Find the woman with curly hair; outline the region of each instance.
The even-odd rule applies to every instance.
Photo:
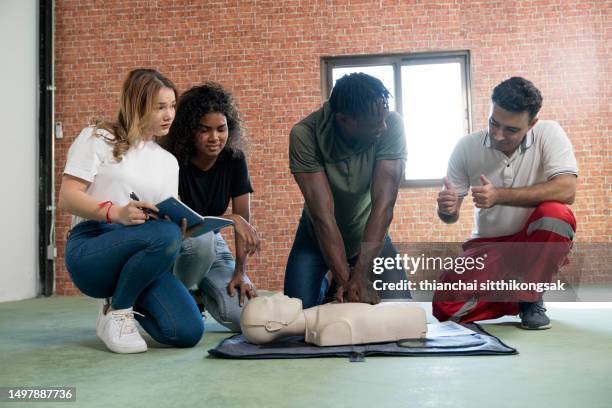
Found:
[[[179,180],[179,196],[183,202],[203,216],[221,216],[226,212],[231,198],[232,214],[223,217],[234,221],[236,255],[235,260],[221,234],[213,232],[184,240],[174,268],[175,273],[188,289],[193,290],[196,299],[201,295],[206,308],[217,321],[233,331],[240,331],[239,320],[241,309],[246,299],[257,295],[255,288],[247,276],[246,259],[260,248],[260,240],[256,230],[250,223],[250,195],[253,191],[250,181],[245,157],[240,147],[244,140],[240,118],[231,95],[217,83],[209,82],[192,88],[182,95],[177,109],[176,116],[169,133],[162,145],[177,158],[180,167]]]
[[[200,341],[204,328],[200,314],[188,291],[172,273],[172,267],[178,254],[182,238],[180,228],[171,221],[158,219],[154,203],[178,194],[178,165],[176,159],[156,143],[155,139],[167,134],[174,117],[177,94],[176,88],[169,79],[152,69],[135,69],[126,77],[121,91],[119,112],[116,121],[98,121],[82,130],[69,150],[59,195],[59,207],[74,216],[65,252],[66,267],[75,285],[86,295],[107,300],[101,303],[96,328],[97,335],[111,351],[118,353],[135,353],[147,351],[147,344],[138,332],[135,320],[158,342],[179,347],[192,347]]]

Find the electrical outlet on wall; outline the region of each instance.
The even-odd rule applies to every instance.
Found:
[[[62,139],[63,137],[63,124],[61,121],[57,121],[56,123],[55,121],[55,132],[54,130],[55,138],[58,139]]]

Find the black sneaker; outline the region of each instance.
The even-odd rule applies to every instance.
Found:
[[[519,302],[519,308],[520,312],[519,315],[521,319],[521,325],[522,329],[535,330],[547,329],[551,328],[550,320],[547,316],[542,298],[538,302]]]
[[[200,290],[191,290],[189,291],[193,298],[200,313],[204,316],[205,311],[205,307],[203,303],[203,298],[201,293]]]

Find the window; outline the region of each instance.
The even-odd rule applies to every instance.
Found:
[[[465,51],[456,52],[350,57],[325,57],[322,61],[324,98],[328,98],[335,83],[343,75],[354,72],[362,72],[376,77],[381,80],[393,96],[389,101],[389,109],[401,114],[404,120],[408,153],[408,159],[406,165],[404,186],[424,186],[437,185],[446,173],[447,162],[454,147],[460,138],[471,131],[471,122],[469,84],[469,53]]]

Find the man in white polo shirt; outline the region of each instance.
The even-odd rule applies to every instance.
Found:
[[[438,214],[441,220],[448,224],[457,222],[462,201],[470,192],[475,205],[473,236],[464,245],[464,256],[477,258],[489,252],[483,271],[462,274],[464,280],[476,277],[482,280],[507,279],[508,265],[519,269],[525,281],[545,281],[553,276],[565,262],[576,230],[576,220],[567,205],[574,202],[578,170],[571,143],[561,126],[553,121],[538,120],[537,114],[541,108],[542,98],[538,89],[528,79],[513,77],[502,82],[493,90],[488,128],[466,136],[459,141],[450,158],[443,189],[438,196]],[[502,301],[492,301],[481,293],[474,292],[463,298],[437,292],[434,297],[433,312],[438,319],[468,322],[520,314],[522,327],[528,329],[550,328],[550,321],[546,315],[540,292],[517,292],[514,298],[505,297]],[[447,281],[462,278],[458,274],[451,272],[443,275],[442,279]],[[521,252],[512,249],[515,243],[525,243]]]

